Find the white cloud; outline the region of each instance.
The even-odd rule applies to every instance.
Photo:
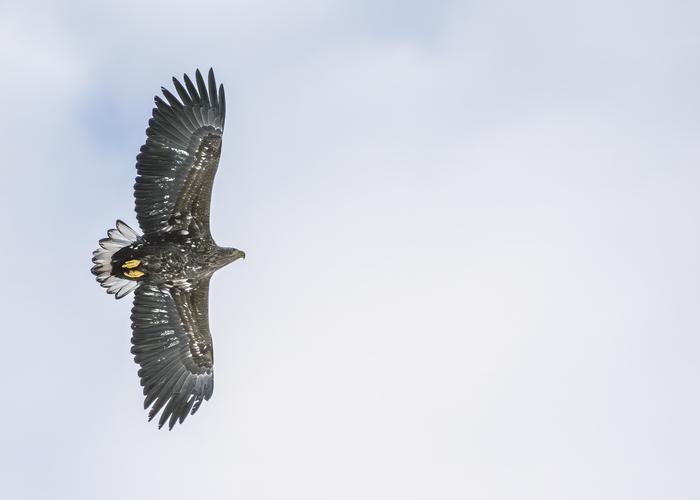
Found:
[[[693,8],[678,2],[664,11],[646,2],[630,13],[619,4],[576,6],[551,2],[424,6],[336,2],[210,3],[200,4],[69,4],[60,10],[48,7],[39,21],[23,13],[3,18],[2,46],[23,45],[23,53],[1,53],[2,64],[32,79],[4,79],[2,93],[16,97],[9,113],[23,125],[1,139],[21,169],[7,170],[12,185],[5,199],[19,245],[4,246],[5,303],[12,308],[6,349],[11,373],[27,374],[9,390],[15,406],[3,416],[13,460],[8,488],[16,496],[82,498],[189,496],[264,498],[522,498],[648,498],[697,496],[693,451],[698,444],[696,301],[699,283],[697,220],[697,101],[685,77],[699,46],[691,30]],[[212,63],[226,86],[229,109],[224,157],[215,188],[213,222],[217,242],[246,249],[249,258],[219,273],[213,282],[211,320],[218,357],[215,397],[181,428],[166,434],[146,424],[129,349],[128,305],[106,298],[88,274],[90,251],[113,218],[130,216],[133,164],[154,94],[170,75]],[[38,464],[47,481],[33,481]]]

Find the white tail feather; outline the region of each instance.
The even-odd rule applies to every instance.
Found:
[[[107,293],[114,294],[117,299],[121,298],[138,287],[139,283],[135,281],[126,279],[112,275],[112,258],[114,254],[122,248],[127,247],[141,240],[139,235],[131,228],[120,220],[116,220],[116,229],[110,229],[108,232],[108,237],[99,241],[100,248],[94,251],[92,260],[95,264],[92,269],[92,272],[101,286],[107,289]]]

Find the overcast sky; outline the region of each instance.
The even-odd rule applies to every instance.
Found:
[[[2,342],[6,402],[0,417],[0,480],[7,499],[349,499],[629,500],[700,498],[700,227],[700,5],[689,1],[427,1],[367,0],[104,2],[6,2],[0,2],[0,134],[2,181]],[[222,158],[213,194],[212,231],[219,244],[245,249],[248,257],[219,272],[212,282],[210,316],[216,356],[215,396],[181,426],[168,433],[147,422],[130,346],[130,298],[115,302],[89,274],[91,251],[118,217],[135,226],[132,193],[135,157],[142,142],[154,95],[176,75],[212,66],[226,89],[228,111]]]

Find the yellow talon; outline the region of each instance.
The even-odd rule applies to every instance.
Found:
[[[138,278],[143,276],[144,274],[143,272],[136,270],[131,269],[126,271],[125,270],[124,274],[126,277],[133,278]]]
[[[125,262],[122,266],[122,268],[132,269],[139,266],[140,264],[140,260],[134,259],[133,260],[129,260]]]

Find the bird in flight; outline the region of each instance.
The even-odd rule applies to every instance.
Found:
[[[210,206],[212,187],[220,156],[225,117],[225,98],[223,84],[218,87],[211,68],[206,82],[197,69],[194,82],[185,74],[182,83],[173,77],[174,87],[178,97],[163,87],[164,100],[157,95],[146,133],[147,138],[137,157],[137,174],[134,190],[136,214],[142,236],[119,219],[94,252],[92,272],[101,286],[118,299],[133,291],[132,326],[132,355],[141,368],[138,372],[145,397],[144,408],[149,408],[149,422],[161,411],[158,423],[159,429],[167,422],[170,429],[198,410],[203,400],[209,400],[213,391],[213,350],[208,318],[209,281],[215,270],[246,256],[241,250],[217,246],[210,232]]]

